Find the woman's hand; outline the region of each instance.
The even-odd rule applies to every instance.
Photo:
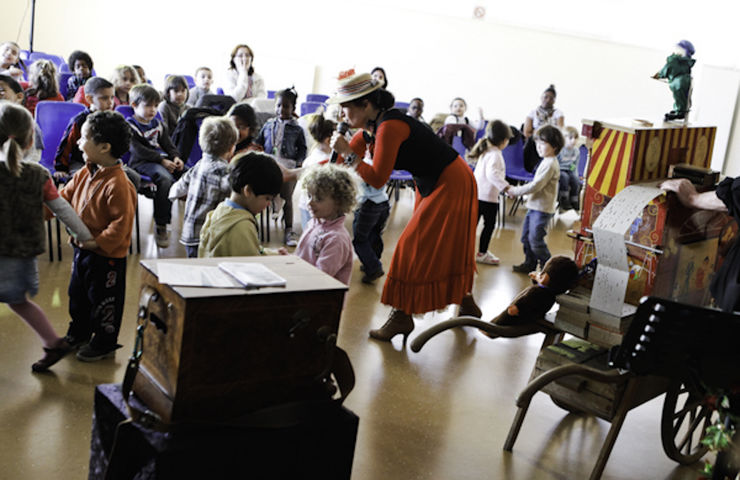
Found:
[[[344,135],[336,131],[332,135],[330,142],[330,147],[336,152],[340,154],[345,157],[353,152],[349,144]]]

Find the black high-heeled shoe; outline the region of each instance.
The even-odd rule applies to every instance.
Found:
[[[378,340],[391,342],[392,338],[399,334],[403,334],[403,343],[405,344],[409,334],[413,331],[415,327],[413,319],[410,315],[398,309],[394,309],[389,316],[388,319],[382,327],[370,331],[369,334],[370,337]]]

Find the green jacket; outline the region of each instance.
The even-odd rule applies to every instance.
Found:
[[[198,257],[249,256],[256,256],[261,254],[262,249],[259,242],[256,218],[252,213],[245,209],[231,207],[228,199],[219,204],[216,208],[208,213],[200,233],[200,242],[198,253]]]

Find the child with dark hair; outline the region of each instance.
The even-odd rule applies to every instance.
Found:
[[[493,120],[486,126],[486,135],[473,148],[467,156],[471,159],[478,159],[474,172],[478,188],[478,203],[479,221],[482,216],[484,220],[484,226],[480,236],[478,253],[476,255],[476,262],[484,264],[499,265],[500,259],[488,249],[494,228],[499,207],[498,194],[509,185],[506,180],[505,163],[503,158],[502,151],[508,144],[512,135],[511,128],[500,120]]]
[[[78,145],[83,125],[90,114],[97,111],[112,111],[114,107],[114,91],[113,84],[101,77],[91,77],[84,86],[86,90],[85,94],[88,107],[70,120],[57,148],[54,163],[54,177],[58,180],[64,180],[84,166],[85,162],[83,155]],[[138,192],[141,182],[141,177],[136,171],[124,165],[123,170]]]
[[[520,273],[528,273],[545,264],[550,257],[550,252],[545,241],[547,226],[555,211],[560,173],[557,155],[566,143],[559,128],[551,125],[546,125],[537,130],[534,136],[537,152],[543,159],[537,167],[532,181],[523,185],[506,187],[503,191],[511,197],[529,195],[526,204],[528,211],[523,223],[521,238],[525,255],[524,263],[513,267],[513,271]]]
[[[275,160],[265,154],[250,152],[238,156],[233,159],[229,176],[231,191],[230,197],[222,202],[213,210],[208,213],[200,233],[199,257],[244,256],[255,256],[264,253],[259,241],[255,215],[264,210],[281,189],[282,181],[282,173]]]
[[[74,74],[67,80],[67,91],[66,100],[73,100],[78,89],[86,83],[87,79],[92,77],[93,61],[88,53],[82,51],[76,50],[70,54],[67,65]]]
[[[249,105],[245,103],[239,103],[232,105],[225,116],[230,118],[237,128],[238,134],[238,138],[235,150],[236,154],[243,153],[250,151],[264,151],[263,147],[253,142],[254,138],[257,133],[257,117],[253,108]]]
[[[163,98],[158,107],[158,111],[160,115],[165,128],[171,135],[174,130],[179,119],[189,107],[186,103],[189,95],[188,83],[184,76],[178,75],[171,75],[166,78]]]
[[[424,125],[431,129],[432,127],[424,120],[422,116],[424,108],[424,102],[420,97],[415,97],[409,102],[409,106],[407,110],[407,114]]]
[[[211,90],[213,79],[213,75],[212,70],[208,67],[203,66],[198,68],[195,72],[195,86],[190,89],[187,104],[192,107],[197,105],[199,99],[205,96],[215,94]]]
[[[84,345],[77,353],[77,359],[84,361],[95,361],[114,355],[115,350],[121,347],[117,342],[124,308],[126,276],[126,258],[130,244],[137,199],[136,190],[123,172],[120,157],[128,151],[131,138],[131,128],[119,113],[110,111],[99,111],[89,115],[82,128],[79,145],[86,163],[61,190],[61,195],[70,202],[92,234],[94,239],[74,248],[73,268],[69,288],[69,312],[72,319],[67,334],[67,341],[72,347]]]
[[[44,230],[44,204],[48,207],[75,232],[77,241],[85,243],[92,239],[91,234],[67,202],[59,194],[46,169],[40,165],[23,161],[26,151],[33,147],[34,123],[30,113],[21,105],[7,101],[0,101],[0,203],[0,222],[3,226],[3,234],[0,238],[0,269],[3,273],[0,277],[0,302],[5,303],[32,328],[42,341],[45,353],[44,357],[32,365],[32,370],[36,372],[45,371],[73,349],[66,340],[58,335],[42,309],[28,297],[38,293],[39,279],[36,257],[46,249]],[[3,83],[9,79],[15,82],[11,77],[3,75]]]
[[[22,81],[26,65],[20,57],[20,46],[15,42],[11,41],[7,41],[0,44],[0,74],[9,76],[18,81]]]
[[[39,101],[65,101],[64,97],[59,93],[59,75],[56,66],[50,60],[40,59],[31,64],[29,71],[29,86],[25,92],[26,97],[25,106],[35,116],[35,108]]]
[[[140,79],[134,67],[127,65],[119,65],[114,70],[110,77],[110,81],[113,85],[114,89],[114,108],[120,105],[129,105],[129,93],[133,86],[141,83]],[[72,101],[83,104],[89,107],[90,105],[86,98],[85,85],[82,85],[77,91]]]
[[[310,153],[303,162],[303,169],[308,169],[312,167],[325,164],[329,162],[332,152],[329,143],[336,127],[336,123],[331,120],[327,119],[321,114],[314,114],[308,119],[307,128],[310,135],[316,142]],[[301,217],[301,225],[304,230],[311,217],[310,211],[308,207],[308,196],[305,189],[301,189],[298,205]]]
[[[371,76],[374,80],[380,84],[382,88],[387,89],[388,87],[388,80],[387,75],[385,71],[382,67],[379,66],[374,68],[371,72]]]
[[[154,199],[155,240],[159,248],[167,248],[169,244],[169,234],[167,228],[171,220],[171,202],[168,197],[169,191],[175,179],[181,175],[184,169],[184,163],[179,157],[179,153],[170,138],[169,132],[156,117],[158,105],[161,99],[158,90],[147,84],[139,84],[132,88],[130,92],[131,104],[134,110],[134,115],[127,120],[133,128],[134,132],[131,143],[130,166],[138,172],[151,178],[157,188]]]
[[[203,157],[171,187],[168,197],[172,200],[187,196],[180,241],[185,247],[188,257],[197,257],[200,233],[201,228],[207,214],[229,195],[231,189],[228,174],[229,161],[233,154],[237,139],[237,129],[229,118],[218,116],[212,116],[204,119],[199,131],[199,142],[203,151]]]
[[[24,96],[24,92],[22,86],[11,76],[0,74],[0,100],[7,100],[18,105],[23,106]],[[41,158],[41,154],[45,147],[43,140],[43,134],[38,124],[34,121],[33,126],[35,134],[34,137],[34,146],[26,151],[24,155],[24,160],[32,162],[39,162]]]
[[[255,142],[263,147],[266,153],[274,155],[277,161],[283,168],[288,170],[301,167],[307,151],[306,141],[303,130],[295,120],[295,112],[297,97],[297,93],[294,88],[280,90],[276,95],[276,102],[275,107],[277,117],[269,120],[263,127]],[[292,198],[296,183],[294,180],[284,181],[280,195],[284,202],[283,209],[283,222],[285,227],[284,242],[286,246],[297,246],[297,237],[293,230],[293,203]]]

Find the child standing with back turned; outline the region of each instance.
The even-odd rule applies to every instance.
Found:
[[[5,303],[33,329],[43,342],[45,356],[31,366],[34,372],[45,371],[73,349],[64,337],[59,337],[41,308],[27,297],[38,292],[39,281],[36,256],[46,250],[43,205],[49,206],[75,233],[78,241],[85,244],[93,238],[67,202],[60,197],[47,170],[38,164],[21,161],[24,153],[33,147],[34,123],[30,114],[24,107],[2,100],[0,104],[0,188],[0,222],[3,226],[3,233],[0,237],[0,269],[3,273],[0,277],[0,302]]]
[[[532,181],[520,186],[510,186],[504,189],[505,194],[514,197],[529,194],[526,204],[528,211],[523,223],[521,239],[525,256],[524,262],[513,267],[513,271],[525,274],[535,270],[538,265],[543,266],[551,256],[545,240],[547,226],[555,211],[560,173],[559,165],[556,157],[562,148],[565,142],[559,128],[551,125],[546,125],[537,130],[534,135],[537,151],[543,159],[537,167]]]
[[[476,255],[476,262],[484,264],[497,265],[501,262],[499,258],[488,250],[494,228],[499,207],[498,194],[509,186],[506,180],[505,165],[502,150],[507,146],[512,135],[511,128],[500,120],[494,120],[487,125],[486,134],[473,148],[469,154],[469,158],[478,159],[474,173],[478,188],[478,203],[479,219],[483,216],[484,226],[480,236],[478,253]]]
[[[128,151],[131,134],[130,127],[118,112],[100,111],[90,115],[83,125],[79,145],[87,164],[76,173],[61,191],[62,196],[70,202],[92,234],[93,240],[74,248],[73,268],[69,288],[69,311],[71,319],[66,340],[73,346],[82,346],[76,355],[79,360],[90,362],[112,356],[120,346],[117,341],[124,309],[126,276],[126,259],[130,243],[137,198],[134,187],[123,172],[120,157]]]
[[[185,246],[188,258],[198,257],[198,250],[200,231],[207,214],[231,193],[228,171],[229,161],[233,154],[237,139],[237,129],[228,117],[212,116],[204,119],[199,132],[199,143],[203,150],[203,157],[171,187],[169,195],[170,200],[187,196],[180,242]]]

